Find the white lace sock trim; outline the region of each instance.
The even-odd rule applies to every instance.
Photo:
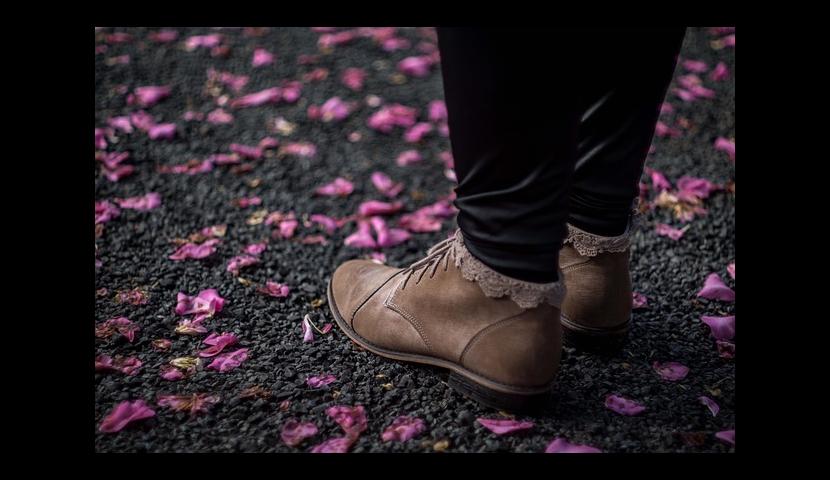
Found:
[[[604,252],[622,252],[630,248],[631,240],[631,232],[639,222],[640,216],[638,210],[633,210],[628,227],[624,233],[618,236],[610,237],[605,237],[589,233],[570,224],[567,224],[568,234],[563,244],[572,244],[579,254],[583,256],[592,257]]]
[[[604,252],[622,252],[626,250],[630,247],[630,228],[620,235],[615,237],[604,237],[588,233],[578,228],[568,224],[568,236],[564,241],[565,245],[571,243],[581,256],[592,257]]]
[[[555,307],[560,308],[566,292],[564,283],[561,281],[562,275],[560,271],[560,281],[549,283],[536,283],[519,280],[500,274],[483,263],[470,253],[464,245],[463,237],[460,230],[457,230],[452,246],[456,266],[461,272],[465,279],[476,282],[487,297],[496,298],[507,296],[522,308],[529,309],[534,308],[543,303],[547,303]]]

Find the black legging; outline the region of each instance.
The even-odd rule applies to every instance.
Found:
[[[528,281],[548,282],[557,280],[558,254],[567,231],[566,222],[595,235],[615,236],[625,232],[661,105],[673,73],[686,28],[623,29],[493,29],[437,28],[455,169],[459,184],[457,190],[458,222],[469,250],[490,267],[506,275]]]

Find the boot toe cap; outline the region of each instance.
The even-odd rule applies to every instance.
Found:
[[[337,268],[332,276],[331,285],[332,298],[340,314],[345,320],[350,322],[352,313],[366,297],[379,287],[383,282],[399,270],[395,268],[379,264],[370,260],[351,260],[344,263]]]

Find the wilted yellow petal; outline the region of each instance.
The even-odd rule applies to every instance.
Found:
[[[193,357],[179,357],[174,359],[169,362],[174,367],[186,370],[196,367],[200,364],[200,359]]]
[[[446,451],[449,447],[450,444],[448,440],[445,439],[435,443],[433,446],[433,450],[437,452],[442,452]]]

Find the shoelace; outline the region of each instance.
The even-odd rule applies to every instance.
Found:
[[[429,278],[434,276],[438,268],[444,259],[444,272],[449,268],[450,253],[452,250],[452,242],[456,238],[453,236],[440,242],[429,249],[426,257],[411,264],[407,269],[405,278],[401,286],[401,291],[405,288],[410,278],[414,275],[417,270],[422,270],[415,283],[418,285],[432,265],[432,271]]]

